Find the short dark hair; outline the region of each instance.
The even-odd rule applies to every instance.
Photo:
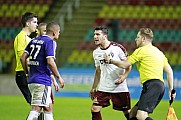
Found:
[[[45,26],[48,24],[46,23],[39,23],[38,28],[39,31],[40,29],[40,27]]]
[[[29,20],[30,20],[35,17],[36,18],[38,18],[38,15],[35,14],[30,12],[26,12],[26,13],[22,15],[21,22],[21,23],[23,26],[24,28],[26,26],[26,22]]]
[[[96,26],[94,30],[101,30],[103,34],[109,35],[108,34],[108,29],[106,27],[102,26],[97,26],[97,28]]]
[[[60,27],[60,25],[56,22],[53,21],[53,22],[48,23],[46,27],[47,34],[49,32],[55,31],[54,30],[58,27],[56,26]]]

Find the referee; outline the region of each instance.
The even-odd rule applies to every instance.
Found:
[[[38,25],[38,16],[35,14],[28,12],[26,12],[26,13],[22,15],[21,22],[21,23],[23,27],[19,34],[15,37],[14,44],[14,48],[16,59],[16,67],[15,69],[16,73],[16,77],[15,77],[17,85],[22,93],[27,102],[27,103],[31,104],[31,94],[28,87],[26,75],[21,64],[20,59],[21,55],[23,54],[24,50],[27,45],[31,40],[30,36],[29,38],[30,33],[35,31]]]
[[[124,61],[118,61],[110,59],[110,57],[105,55],[105,61],[110,64],[113,64],[119,67],[123,68],[127,68],[133,64],[136,63],[137,68],[140,74],[141,85],[142,84],[143,84],[143,88],[139,100],[136,105],[132,108],[130,115],[130,120],[138,120],[136,119],[143,120],[154,120],[148,116],[148,114],[153,112],[153,111],[160,102],[163,96],[165,91],[163,75],[164,70],[167,74],[167,78],[169,90],[169,97],[171,97],[171,93],[173,89],[173,72],[171,67],[169,64],[167,59],[163,53],[156,47],[152,45],[153,35],[153,31],[149,28],[141,28],[139,31],[135,40],[138,48],[134,51],[132,55],[128,57],[128,60]],[[174,96],[172,96],[172,97],[176,97]]]

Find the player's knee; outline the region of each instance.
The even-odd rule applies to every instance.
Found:
[[[53,108],[51,107],[44,107],[44,111],[47,112],[52,112],[53,110]]]
[[[40,113],[37,111],[34,110],[30,111],[30,113],[27,119],[28,120],[37,120]]]
[[[140,120],[145,120],[148,116],[147,112],[139,110],[138,109],[136,116],[137,119]]]
[[[93,105],[91,109],[91,112],[99,112],[101,108],[101,106],[97,106]]]
[[[33,120],[37,120],[39,115],[40,114],[36,114],[33,119]]]
[[[142,117],[138,115],[136,115],[137,120],[138,119],[142,119]]]

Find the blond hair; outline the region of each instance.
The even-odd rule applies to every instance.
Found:
[[[141,28],[139,31],[141,36],[143,36],[147,38],[148,39],[152,40],[153,38],[153,33],[151,29],[149,28]]]

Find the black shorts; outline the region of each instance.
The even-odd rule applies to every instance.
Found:
[[[130,96],[129,92],[112,93],[111,93],[99,91],[97,91],[95,95],[95,99],[93,101],[93,105],[102,106],[102,107],[106,107],[110,105],[110,100],[111,100],[113,105],[113,109],[121,111],[125,111],[130,109],[131,105],[130,107]]]
[[[149,80],[144,83],[143,82],[143,87],[140,98],[137,104],[138,108],[138,110],[147,111],[145,112],[152,113],[155,108],[159,103],[163,97],[165,90],[164,84],[161,80],[155,79],[151,79],[153,80]]]
[[[16,71],[16,79],[15,77],[17,85],[22,93],[24,97],[29,104],[31,103],[31,94],[29,89],[28,86],[26,75],[24,71]]]

